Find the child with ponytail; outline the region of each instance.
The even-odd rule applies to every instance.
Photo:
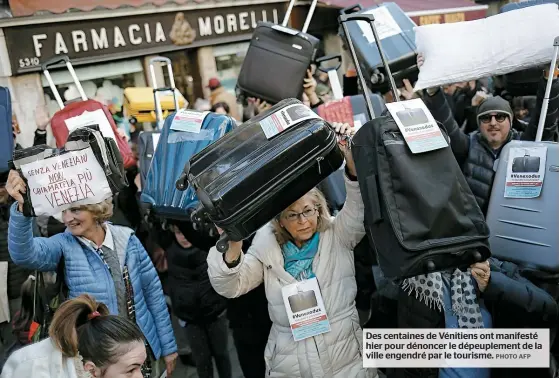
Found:
[[[49,330],[50,337],[38,343],[27,346],[13,353],[4,366],[0,378],[18,378],[23,377],[50,378],[142,378],[141,367],[146,358],[146,352],[143,335],[134,323],[123,317],[109,315],[109,310],[103,303],[97,303],[90,295],[82,295],[62,304],[56,312]]]

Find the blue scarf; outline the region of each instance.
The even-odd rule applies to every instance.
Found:
[[[319,240],[319,234],[317,231],[310,240],[303,244],[301,248],[298,248],[291,240],[282,246],[282,250],[284,257],[284,269],[293,276],[297,280],[309,279],[315,277],[315,276],[312,270],[312,264],[315,256],[318,250]]]

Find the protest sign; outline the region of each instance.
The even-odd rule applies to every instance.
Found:
[[[82,150],[68,152],[64,154],[22,165],[20,169],[27,182],[32,205],[36,215],[54,215],[75,206],[100,203],[113,195],[104,172],[90,147]]]

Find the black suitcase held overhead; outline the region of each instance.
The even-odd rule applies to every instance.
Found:
[[[306,72],[315,57],[317,47],[320,40],[306,33],[314,12],[318,0],[313,0],[306,20],[302,30],[300,31],[287,27],[289,18],[296,0],[291,0],[282,25],[275,24],[268,22],[260,22],[254,32],[237,81],[237,93],[240,100],[250,97],[258,98],[271,104],[275,104],[284,99],[291,98],[301,99]]]
[[[337,144],[337,135],[330,125],[321,119],[297,99],[286,99],[226,135],[191,158],[190,162],[185,167],[185,172],[177,182],[177,187],[184,190],[186,186],[185,179],[193,186],[203,207],[193,214],[194,220],[206,216],[224,231],[217,245],[217,249],[221,252],[227,251],[229,240],[240,241],[247,238],[343,165],[344,157]],[[278,131],[283,125],[284,131],[268,139],[263,129],[270,130],[270,126],[276,126]]]
[[[360,188],[365,206],[365,225],[371,244],[375,248],[380,268],[387,278],[401,279],[451,268],[462,268],[491,257],[488,243],[489,231],[482,213],[449,147],[413,154],[392,116],[388,115],[375,118],[369,98],[369,89],[363,85],[371,120],[360,128],[352,139],[351,146],[356,166]],[[378,38],[372,15],[340,15],[341,26],[347,30],[346,22],[366,21],[371,24],[374,36]],[[386,68],[393,93],[397,90],[381,48],[380,54]],[[347,41],[354,61],[358,59],[350,36]],[[360,67],[356,63],[356,68],[362,83],[364,78]]]
[[[359,5],[350,6],[340,11],[341,15],[357,12],[361,14],[378,14],[378,22],[382,24],[380,39],[390,71],[390,73],[386,70],[377,48],[377,41],[361,23],[355,22],[347,25],[343,33],[348,32],[352,40],[359,63],[369,88],[376,92],[384,93],[390,91],[388,75],[391,74],[398,86],[402,87],[403,79],[408,79],[413,82],[417,80],[419,71],[416,63],[415,24],[396,3],[386,2],[365,10]]]

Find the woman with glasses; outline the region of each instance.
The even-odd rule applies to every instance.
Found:
[[[377,377],[376,369],[364,369],[362,359],[362,333],[355,304],[356,287],[353,249],[364,236],[364,207],[357,180],[354,161],[345,141],[340,141],[339,145],[346,158],[345,177],[347,196],[344,207],[334,219],[330,216],[324,195],[317,189],[313,189],[286,209],[269,224],[258,231],[247,253],[242,254],[242,242],[230,242],[228,251],[223,255],[213,247],[208,256],[208,273],[214,289],[225,297],[234,298],[245,294],[264,282],[272,326],[265,354],[267,375],[277,377]],[[321,297],[327,317],[327,328],[305,328],[308,334],[294,336],[288,316],[288,311],[307,319],[321,302]],[[354,131],[346,124],[335,124],[336,131],[342,135],[350,134]],[[317,290],[312,293],[308,290],[314,283]],[[295,295],[285,294],[295,287]]]

